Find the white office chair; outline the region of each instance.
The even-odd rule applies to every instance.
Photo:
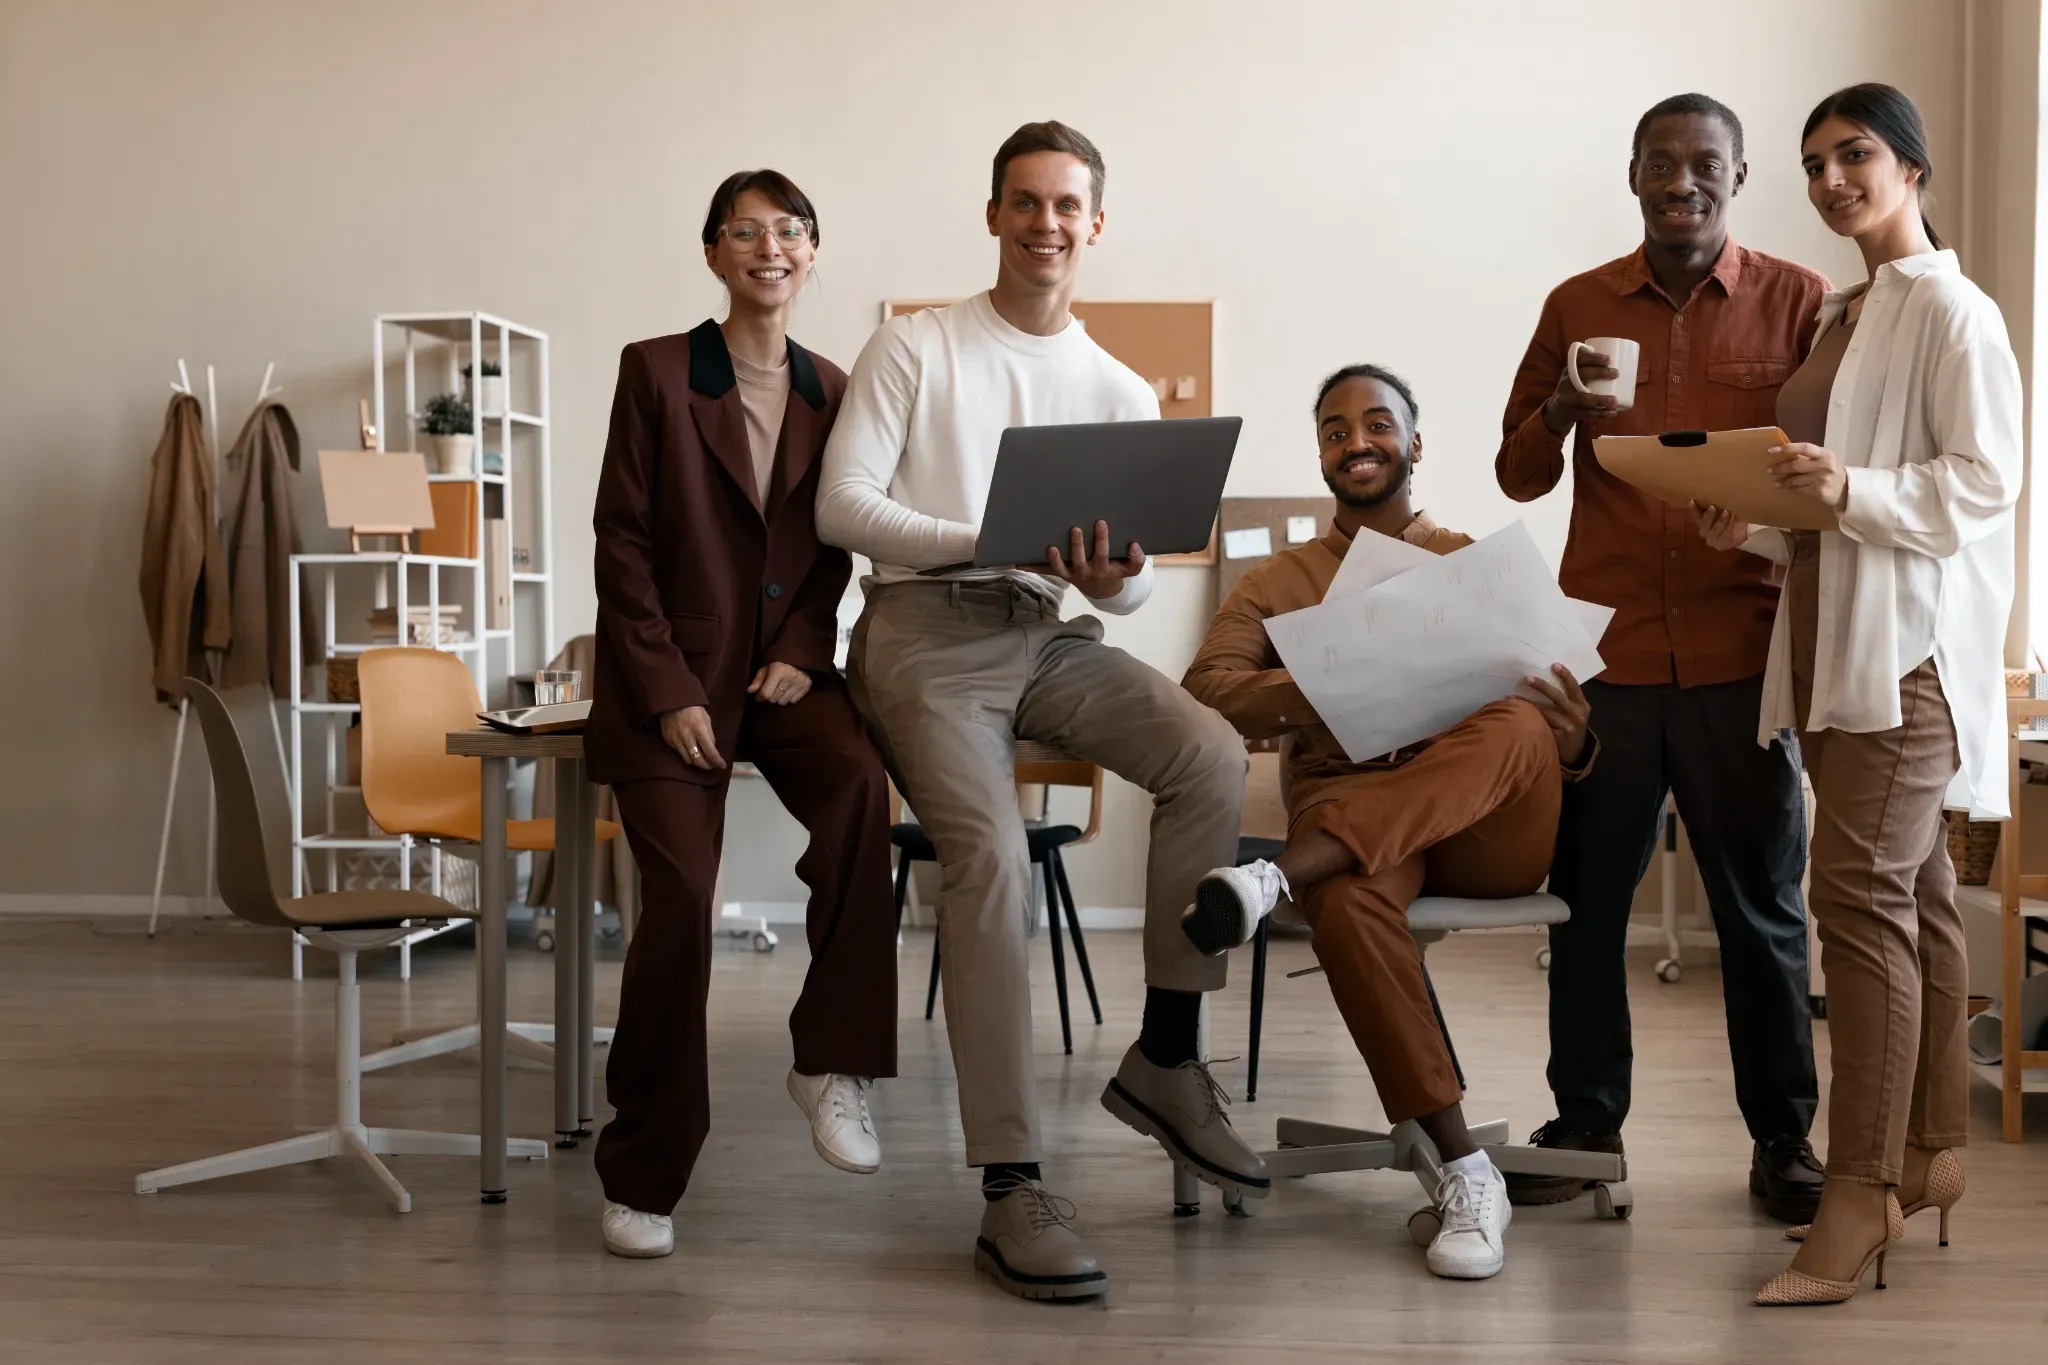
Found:
[[[1433,1201],[1441,1180],[1441,1164],[1432,1142],[1414,1120],[1400,1122],[1389,1133],[1282,1116],[1276,1123],[1276,1149],[1261,1153],[1273,1177],[1365,1170],[1392,1170],[1412,1172],[1430,1202],[1409,1217],[1409,1232],[1418,1245],[1428,1246],[1441,1226]],[[1621,1156],[1543,1149],[1509,1143],[1509,1121],[1498,1119],[1469,1125],[1472,1135],[1503,1173],[1578,1177],[1592,1185],[1597,1217],[1626,1220],[1634,1205]],[[1409,929],[1421,950],[1457,930],[1546,926],[1564,922],[1570,915],[1565,903],[1547,893],[1497,900],[1421,896],[1408,908]],[[1177,1165],[1174,1172],[1175,1215],[1192,1216],[1200,1211],[1200,1183]],[[1251,1210],[1242,1200],[1225,1195],[1225,1211],[1244,1217]],[[1292,904],[1284,899],[1272,918],[1298,924]],[[1449,1033],[1439,1009],[1437,1019],[1449,1048]],[[1452,1047],[1452,1060],[1462,1087],[1463,1075]],[[1293,975],[1308,975],[1322,969],[1312,968]],[[1264,944],[1258,943],[1261,969]]]

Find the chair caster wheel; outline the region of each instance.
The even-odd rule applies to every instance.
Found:
[[[1407,1224],[1409,1236],[1416,1246],[1426,1248],[1431,1245],[1441,1230],[1442,1222],[1440,1213],[1433,1206],[1416,1210],[1410,1217]]]
[[[571,1150],[578,1147],[578,1139],[572,1134],[560,1134],[553,1145],[558,1150]]]
[[[1627,1221],[1632,1213],[1632,1193],[1625,1181],[1594,1186],[1594,1200],[1596,1216],[1602,1220]]]
[[[763,931],[756,931],[752,937],[752,946],[757,953],[765,953],[772,952],[776,946],[777,941],[770,933]]]
[[[1200,1214],[1200,1203],[1177,1203],[1173,1207],[1173,1217],[1178,1218],[1191,1218]]]
[[[480,1202],[485,1205],[501,1205],[507,1202],[508,1197],[506,1191],[495,1191],[493,1192],[483,1192],[480,1197]]]
[[[1548,971],[1551,965],[1552,957],[1551,949],[1546,946],[1537,950],[1534,960],[1538,970]]]
[[[536,919],[534,927],[534,945],[540,952],[551,953],[556,949],[556,938],[554,921],[551,916],[544,919]]]
[[[1656,964],[1655,971],[1659,980],[1667,984],[1675,984],[1682,978],[1682,965],[1677,959],[1663,959]]]
[[[1222,1197],[1226,1216],[1238,1218],[1249,1218],[1253,1216],[1251,1207],[1242,1194],[1226,1193]]]

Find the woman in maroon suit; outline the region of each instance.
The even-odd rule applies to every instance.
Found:
[[[642,877],[642,913],[627,959],[606,1088],[617,1114],[600,1135],[595,1162],[605,1190],[604,1242],[617,1255],[662,1256],[674,1248],[671,1219],[708,1130],[705,1012],[729,761],[752,761],[812,838],[796,869],[811,890],[807,925],[813,958],[791,1020],[795,1057],[787,1088],[811,1120],[815,1149],[836,1167],[868,1174],[880,1160],[864,1091],[875,1077],[895,1075],[895,921],[888,869],[888,781],[835,668],[836,608],[851,573],[847,553],[820,544],[812,522],[819,460],[846,382],[844,372],[786,337],[788,313],[814,262],[820,234],[811,201],[777,171],[736,173],[715,192],[702,232],[706,263],[731,294],[728,320],[625,347],[595,508],[596,667],[587,743],[590,777],[611,786]]]

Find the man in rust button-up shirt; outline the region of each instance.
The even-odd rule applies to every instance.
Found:
[[[1638,124],[1629,175],[1645,221],[1645,242],[1628,255],[1563,282],[1547,298],[1507,404],[1495,473],[1504,492],[1523,502],[1548,494],[1564,474],[1564,440],[1573,430],[1573,511],[1559,582],[1568,594],[1616,609],[1600,649],[1608,668],[1585,688],[1604,753],[1598,769],[1566,792],[1549,888],[1570,904],[1572,920],[1552,930],[1549,1078],[1560,1117],[1537,1134],[1538,1144],[1617,1151],[1630,1097],[1631,1050],[1624,955],[1630,904],[1660,834],[1666,793],[1674,794],[1700,865],[1720,943],[1737,1100],[1756,1144],[1750,1184],[1773,1213],[1794,1221],[1812,1216],[1821,1179],[1805,1139],[1818,1100],[1808,1017],[1805,920],[1800,888],[1804,815],[1796,749],[1787,741],[1762,749],[1753,742],[1778,587],[1767,560],[1707,548],[1687,514],[1608,475],[1593,458],[1594,436],[1773,425],[1777,390],[1809,346],[1826,280],[1808,269],[1739,246],[1727,236],[1724,212],[1746,177],[1739,120],[1707,96],[1683,95],[1659,103]],[[1631,339],[1641,347],[1631,406],[1576,391],[1565,371],[1570,344],[1599,336]],[[1508,1184],[1518,1202],[1550,1202],[1580,1193],[1576,1181],[1515,1177]],[[1580,354],[1581,379],[1616,378],[1607,356]]]

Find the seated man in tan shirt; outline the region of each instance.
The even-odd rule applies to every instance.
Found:
[[[1461,1088],[1405,914],[1420,893],[1489,898],[1533,894],[1548,875],[1564,781],[1588,772],[1598,747],[1587,732],[1588,707],[1577,683],[1561,665],[1550,679],[1526,678],[1529,697],[1493,702],[1429,741],[1366,762],[1352,763],[1278,660],[1263,624],[1267,618],[1320,603],[1355,535],[1384,533],[1443,555],[1472,542],[1411,509],[1409,474],[1422,452],[1414,398],[1402,379],[1376,366],[1358,364],[1325,380],[1315,407],[1322,472],[1339,505],[1325,537],[1272,556],[1249,571],[1222,605],[1182,685],[1252,739],[1288,736],[1289,839],[1280,860],[1212,871],[1202,879],[1182,927],[1194,944],[1211,955],[1246,942],[1285,890],[1314,928],[1314,949],[1392,1123],[1415,1119],[1435,1144],[1446,1171],[1437,1198],[1444,1222],[1427,1255],[1434,1274],[1479,1279],[1499,1272],[1509,1211],[1503,1179],[1466,1131]]]

